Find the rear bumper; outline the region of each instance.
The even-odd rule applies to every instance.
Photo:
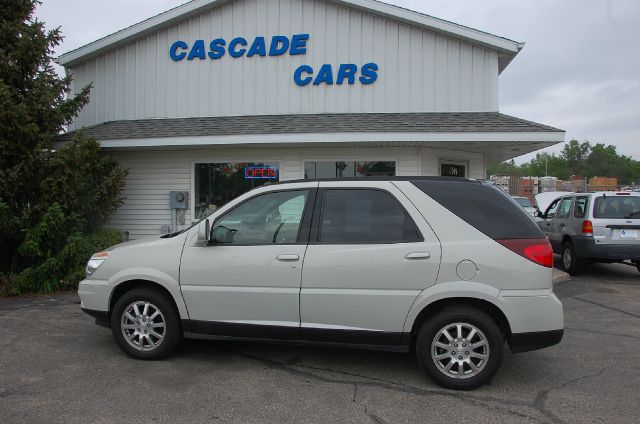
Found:
[[[636,244],[598,244],[593,237],[587,237],[579,236],[572,239],[573,245],[577,256],[581,259],[608,260],[618,261],[623,260],[640,261],[640,243]]]
[[[511,336],[510,348],[512,353],[521,353],[544,348],[558,344],[562,339],[564,331],[562,328],[557,330],[522,333],[516,333]]]

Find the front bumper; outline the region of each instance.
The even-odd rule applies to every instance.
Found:
[[[106,280],[88,280],[84,279],[79,283],[78,292],[81,302],[81,310],[93,317],[96,318],[96,324],[106,326],[110,326],[108,314],[109,308],[109,303],[111,292],[111,288]]]
[[[592,237],[577,236],[572,239],[573,244],[577,257],[581,259],[604,260],[620,261],[623,260],[640,261],[640,243],[634,244],[600,244]]]

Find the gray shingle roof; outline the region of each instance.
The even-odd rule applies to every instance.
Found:
[[[116,139],[235,135],[260,134],[361,133],[377,132],[382,133],[453,133],[476,132],[564,132],[559,129],[495,112],[463,112],[461,113],[389,113],[269,115],[151,119],[112,121],[84,128],[86,134],[99,140]],[[67,141],[75,131],[60,135],[57,141]]]

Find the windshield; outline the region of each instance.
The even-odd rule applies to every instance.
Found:
[[[622,219],[629,218],[640,218],[640,196],[602,196],[595,199],[593,216],[596,218]]]
[[[527,198],[521,197],[517,197],[519,198],[514,198],[516,201],[520,206],[529,208],[533,207],[529,199]]]

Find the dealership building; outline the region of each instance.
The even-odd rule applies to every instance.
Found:
[[[135,238],[166,232],[172,225],[180,229],[255,186],[291,179],[401,175],[439,175],[484,178],[487,165],[564,141],[564,131],[499,113],[499,76],[523,47],[521,43],[374,0],[194,0],[60,56],[58,61],[72,77],[75,93],[91,82],[91,99],[59,141],[64,142],[78,129],[100,141],[103,151],[118,158],[129,169],[122,205],[109,224]]]

